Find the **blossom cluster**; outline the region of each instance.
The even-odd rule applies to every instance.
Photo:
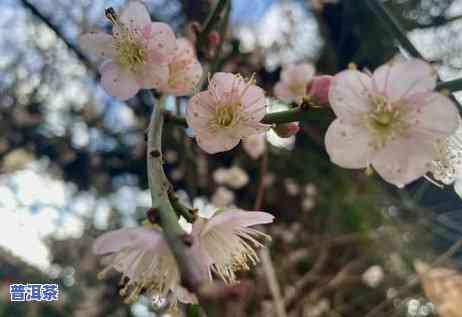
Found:
[[[94,32],[83,34],[80,38],[81,47],[90,51],[101,57],[103,61],[100,67],[102,85],[109,94],[122,100],[126,100],[132,97],[141,89],[157,89],[163,92],[179,96],[187,95],[191,93],[202,77],[202,66],[197,60],[193,46],[186,38],[176,38],[174,33],[168,24],[157,22],[152,22],[149,14],[142,2],[132,1],[122,10],[120,17],[110,9],[106,11],[107,18],[111,21],[113,28],[112,35],[102,32]]]
[[[349,69],[332,76],[316,74],[314,66],[308,63],[288,65],[282,69],[280,81],[274,86],[274,95],[290,107],[309,112],[312,107],[330,107],[337,117],[329,126],[325,136],[325,146],[331,161],[344,168],[373,170],[389,183],[402,187],[429,173],[435,181],[460,187],[461,147],[458,110],[452,100],[436,90],[437,73],[430,64],[420,59],[395,59],[376,69],[373,73]],[[193,42],[185,38],[178,38],[167,24],[152,21],[144,5],[137,1],[131,1],[122,10],[119,17],[111,8],[105,12],[112,25],[112,35],[95,31],[81,36],[80,45],[104,59],[100,68],[102,85],[109,94],[123,100],[134,97],[140,89],[155,89],[162,94],[178,96],[192,95],[186,109],[186,122],[194,133],[198,146],[207,153],[213,154],[233,149],[242,141],[243,146],[253,159],[258,159],[266,149],[265,134],[271,128],[281,137],[289,137],[298,133],[303,127],[298,121],[274,124],[266,120],[268,101],[265,90],[256,85],[255,76],[245,78],[239,74],[218,72],[209,77],[207,90],[197,92],[203,76],[203,69],[197,58]],[[172,293],[176,299],[185,302],[195,302],[195,296],[181,287],[179,270],[160,227],[121,228],[107,233],[95,240],[94,253],[109,254],[108,269],[114,268],[129,279],[122,293],[129,293],[128,300],[134,300],[143,289],[156,296],[165,297]],[[265,212],[231,209],[219,212],[210,218],[199,216],[191,225],[192,253],[199,263],[206,279],[210,281],[215,274],[227,283],[235,283],[237,270],[248,269],[259,260],[254,248],[264,246],[258,239],[267,235],[250,227],[273,222],[273,216]],[[241,188],[249,182],[247,175],[237,167],[218,170],[214,176],[215,183],[236,189]],[[376,274],[370,270],[366,279]]]
[[[172,293],[174,301],[178,300],[185,303],[192,303],[197,302],[196,297],[180,285],[180,274],[174,258],[163,236],[162,230],[157,227],[137,227],[133,228],[124,228],[105,233],[96,240],[93,247],[94,253],[104,255],[108,254],[108,266],[99,274],[102,278],[109,270],[114,269],[122,273],[128,280],[121,293],[126,296],[127,303],[135,300],[142,290],[146,290],[154,297],[165,297]],[[254,211],[245,211],[237,209],[227,209],[208,216],[200,214],[191,226],[182,218],[180,219],[184,229],[192,235],[192,254],[198,261],[205,280],[212,280],[212,272],[218,276],[226,283],[234,283],[236,279],[236,271],[247,270],[259,260],[254,248],[263,246],[258,238],[269,238],[266,234],[250,227],[257,225],[271,223],[274,217],[269,213]]]

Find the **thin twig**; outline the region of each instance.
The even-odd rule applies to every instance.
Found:
[[[219,0],[217,4],[206,19],[203,24],[202,29],[198,35],[198,46],[202,47],[206,47],[207,39],[208,35],[212,30],[219,19],[220,15],[227,5],[229,5],[230,0]]]
[[[168,194],[169,188],[169,183],[162,167],[162,154],[161,147],[163,120],[162,110],[164,106],[164,98],[159,103],[155,105],[150,122],[148,135],[147,160],[148,178],[152,201],[152,205],[154,209],[158,210],[160,218],[160,223],[168,243],[176,260],[180,270],[183,284],[190,290],[197,293],[199,289],[206,277],[206,273],[201,271],[200,266],[196,257],[192,256],[191,247],[186,245],[184,239],[186,235],[178,223],[178,219],[170,202]]]
[[[329,114],[330,114],[330,110],[326,108],[311,108],[309,109],[295,108],[289,110],[270,113],[265,115],[261,122],[267,124],[278,124],[299,121],[318,121],[322,118]],[[176,116],[169,112],[166,116],[166,121],[187,127],[186,119],[180,116]]]
[[[219,43],[217,48],[216,49],[215,55],[213,59],[210,64],[209,73],[213,74],[218,70],[220,63],[220,57],[222,50],[223,45],[226,35],[228,28],[229,21],[231,9],[231,3],[232,2],[228,1],[226,6],[224,10],[225,10],[224,18],[220,27],[220,32],[219,30],[220,38],[220,43]]]
[[[366,3],[372,12],[373,12],[377,15],[384,25],[397,39],[401,44],[412,56],[424,59],[422,55],[415,47],[408,38],[406,34],[396,19],[380,1],[374,0],[367,0]]]
[[[283,298],[272,260],[271,259],[270,251],[268,247],[260,248],[258,251],[262,266],[265,276],[267,282],[274,301],[275,310],[278,317],[287,317],[287,312],[286,314]],[[260,210],[262,205],[265,191],[265,180],[268,168],[268,150],[266,146],[263,156],[262,160],[260,164],[260,178],[258,187],[254,206],[254,210]]]
[[[402,295],[406,292],[413,287],[418,284],[420,278],[416,275],[408,281],[405,285],[401,287],[394,297],[388,298],[380,303],[369,312],[365,317],[372,317],[378,313],[394,300],[396,298]],[[462,238],[453,244],[448,250],[441,255],[430,265],[429,270],[438,265],[439,265],[446,260],[456,253],[462,246]]]
[[[388,10],[380,0],[367,0],[366,3],[372,12],[381,20],[384,25],[396,38],[403,48],[409,52],[412,56],[424,60],[426,59],[423,56],[417,49],[409,39],[406,33],[394,16]],[[439,83],[439,88],[436,90],[446,89],[453,92],[462,88],[460,83],[453,81],[454,83],[444,88],[445,83]],[[462,113],[462,106],[452,94],[450,97],[457,106],[460,113]],[[442,81],[438,75],[438,81]]]
[[[32,14],[42,22],[50,29],[54,32],[59,39],[67,46],[86,67],[92,71],[95,76],[98,74],[98,71],[94,64],[90,61],[77,45],[73,44],[71,41],[70,42],[57,25],[50,21],[50,19],[44,15],[31,3],[27,0],[20,0],[23,6],[29,10]]]

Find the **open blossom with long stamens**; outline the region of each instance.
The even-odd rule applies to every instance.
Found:
[[[121,291],[121,295],[126,296],[126,301],[129,302],[136,300],[141,291],[146,291],[154,297],[159,297],[164,298],[171,292],[182,302],[193,302],[192,296],[184,296],[189,293],[180,289],[180,275],[174,258],[160,230],[142,227],[124,228],[108,232],[99,237],[93,244],[93,253],[100,255],[110,254],[107,259],[109,263],[105,270],[100,273],[100,277],[103,277],[109,270],[114,269],[122,273],[124,278],[129,278],[125,286]]]
[[[98,32],[83,34],[80,38],[80,44],[82,48],[91,51],[106,60],[100,68],[102,85],[109,94],[123,100],[131,98],[141,89],[158,88],[168,80],[169,74],[168,63],[172,60],[176,47],[176,39],[174,33],[167,24],[151,21],[150,16],[143,3],[136,1],[131,1],[123,9],[119,17],[110,9],[105,13],[113,25],[113,35],[102,32]]]
[[[197,58],[192,45],[186,38],[181,38],[177,40],[177,49],[171,62],[168,66],[169,70],[168,80],[159,88],[160,91],[178,96],[182,96],[191,94],[200,81],[203,72],[202,67]]]
[[[227,283],[232,283],[236,281],[236,272],[242,270],[249,270],[251,266],[258,262],[258,256],[254,248],[265,246],[257,240],[260,238],[270,238],[267,235],[251,227],[257,225],[271,223],[275,217],[270,214],[263,212],[233,209],[221,212],[208,219],[200,218],[196,220],[192,227],[192,234],[195,240],[193,246],[198,249],[197,253],[203,255],[210,277],[213,271]]]
[[[371,166],[388,182],[401,187],[415,180],[430,171],[434,154],[434,143],[445,139],[457,129],[459,122],[458,112],[452,101],[442,94],[433,91],[436,85],[436,72],[428,63],[417,59],[399,60],[383,65],[370,75],[354,70],[346,70],[336,75],[333,80],[329,95],[329,102],[338,118],[329,126],[325,139],[327,152],[334,163],[346,168],[365,168]]]
[[[241,140],[252,135],[258,134],[267,130],[268,126],[260,123],[266,112],[266,101],[264,91],[255,85],[253,79],[246,81],[241,76],[229,73],[218,72],[214,75],[210,81],[208,89],[195,95],[190,99],[187,111],[187,121],[189,126],[193,129],[196,134],[196,139],[200,147],[208,153],[215,153],[229,150],[236,146]]]
[[[143,227],[125,228],[108,232],[96,239],[93,246],[94,254],[104,255],[108,254],[108,265],[100,274],[101,278],[111,269],[121,272],[128,281],[120,294],[127,296],[126,301],[131,302],[137,299],[140,292],[145,291],[155,298],[163,298],[172,293],[173,299],[186,303],[193,303],[197,301],[196,296],[180,286],[180,274],[175,260],[160,229]],[[267,235],[249,227],[273,222],[274,217],[270,214],[262,212],[248,212],[240,210],[228,210],[214,215],[208,215],[209,219],[201,217],[202,213],[191,227],[193,240],[192,253],[201,267],[205,279],[212,278],[212,271],[217,273],[225,282],[232,282],[236,280],[235,272],[242,269],[249,269],[251,264],[255,264],[258,259],[254,248],[264,246],[256,239]],[[184,227],[186,227],[183,219],[180,223]]]

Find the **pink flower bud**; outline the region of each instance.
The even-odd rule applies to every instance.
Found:
[[[220,38],[220,34],[216,31],[211,31],[207,36],[209,44],[211,47],[215,47],[219,44],[221,39]]]
[[[299,122],[289,122],[291,123],[278,124],[274,129],[274,130],[279,137],[284,138],[288,138],[296,134],[297,134],[300,129],[299,124]]]
[[[318,101],[321,105],[327,104],[329,100],[328,99],[329,91],[333,76],[325,75],[321,75],[319,76],[315,76],[310,84],[310,88],[309,94],[316,97]]]

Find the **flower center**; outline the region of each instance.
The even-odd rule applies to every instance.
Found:
[[[133,34],[129,33],[122,35],[120,39],[116,42],[115,46],[117,51],[117,58],[118,62],[123,68],[133,70],[137,68],[141,65],[145,63],[146,59],[146,51],[144,47],[136,38]]]
[[[306,85],[298,83],[291,83],[293,84],[289,84],[288,87],[289,91],[296,95],[304,95],[306,91]]]
[[[113,38],[114,36],[114,46],[117,52],[117,61],[122,68],[134,71],[138,69],[140,65],[144,64],[147,58],[147,50],[142,41],[143,36],[138,28],[130,30],[127,26],[121,23],[112,6],[105,11],[106,16],[113,25],[114,31]]]
[[[383,147],[387,142],[394,139],[405,131],[410,126],[404,119],[406,113],[401,110],[403,109],[402,104],[392,104],[383,96],[370,96],[370,103],[373,110],[365,115],[366,125],[374,137],[375,141],[373,145],[374,147],[379,148]]]
[[[231,105],[227,105],[219,107],[216,111],[214,117],[212,120],[211,125],[216,128],[227,128],[232,126],[236,123],[237,119],[236,110],[235,111],[235,106]]]

